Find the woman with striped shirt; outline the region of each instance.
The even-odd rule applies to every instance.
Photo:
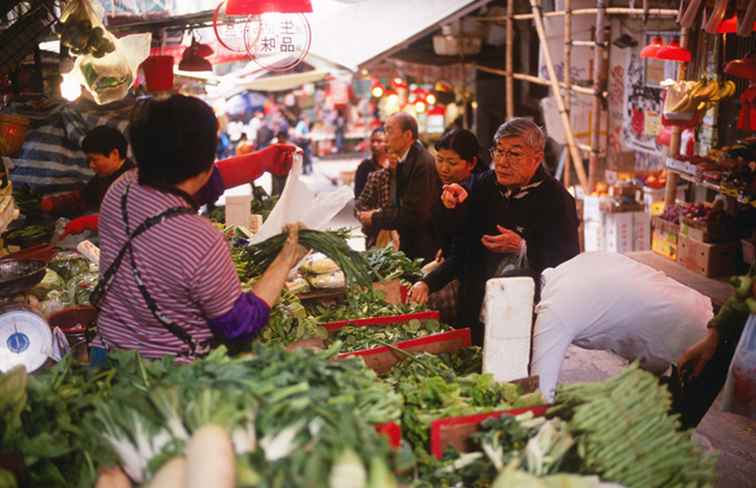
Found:
[[[272,305],[277,301],[289,271],[303,255],[296,225],[288,228],[289,236],[283,249],[250,293],[243,293],[223,234],[206,219],[197,214],[197,205],[216,197],[228,184],[229,175],[213,164],[216,148],[217,120],[211,108],[198,98],[176,95],[164,100],[147,100],[136,106],[131,114],[130,137],[137,168],[125,173],[111,186],[102,203],[99,226],[101,246],[98,336],[95,345],[104,349],[116,348],[137,350],[148,359],[174,355],[183,361],[205,354],[214,343],[249,341],[266,325]],[[294,148],[279,152],[284,155],[275,164],[289,164]]]

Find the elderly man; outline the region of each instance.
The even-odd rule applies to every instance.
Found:
[[[357,217],[364,226],[377,234],[380,230],[397,230],[400,238],[400,249],[411,259],[422,258],[428,261],[434,260],[438,247],[431,223],[432,208],[439,195],[440,185],[436,171],[434,159],[418,141],[418,130],[417,121],[410,114],[399,112],[390,116],[385,125],[386,142],[388,151],[400,155],[397,170],[392,173],[390,207],[358,212]]]
[[[472,183],[469,193],[462,186],[454,184],[445,186],[442,199],[446,207],[455,207],[465,202],[466,224],[455,240],[452,251],[441,266],[413,287],[412,298],[422,303],[429,293],[440,289],[447,284],[450,274],[459,278],[461,283],[457,319],[458,327],[472,327],[474,343],[482,345],[484,334],[479,317],[487,280],[503,274],[502,270],[516,268],[515,273],[530,275],[539,283],[543,269],[556,266],[579,254],[578,221],[574,200],[561,184],[546,173],[543,167],[545,136],[539,127],[528,119],[516,118],[500,126],[495,135],[491,155],[494,162],[494,170],[483,173]]]

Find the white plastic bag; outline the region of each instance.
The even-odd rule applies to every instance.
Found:
[[[280,198],[257,234],[251,239],[251,243],[255,244],[281,233],[285,224],[300,222],[308,229],[319,230],[324,230],[332,219],[354,198],[351,188],[344,186],[335,191],[314,194],[300,178],[302,171],[302,157],[298,153],[294,158],[294,163]]]
[[[732,360],[723,392],[722,410],[745,416],[756,421],[756,315],[751,314],[746,324]]]
[[[139,66],[149,55],[151,40],[151,33],[129,35],[119,39],[114,38],[115,50],[101,58],[97,58],[90,54],[77,57],[74,67],[74,71],[78,76],[82,85],[87,89],[97,103],[101,105],[117,101],[125,97],[136,78],[136,74]]]

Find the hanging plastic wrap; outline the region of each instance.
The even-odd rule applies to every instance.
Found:
[[[68,0],[61,16],[61,24],[58,29],[62,44],[67,46],[76,57],[74,71],[80,82],[87,90],[98,104],[107,104],[124,98],[135,81],[138,67],[149,54],[151,34],[135,34],[121,38],[117,38],[105,28],[102,22],[103,11],[100,5],[88,0]]]

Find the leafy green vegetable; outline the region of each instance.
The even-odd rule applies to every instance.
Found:
[[[364,318],[406,314],[428,310],[424,307],[412,304],[389,304],[384,300],[382,292],[371,288],[362,288],[352,287],[347,290],[346,302],[339,306],[328,306],[318,305],[313,308],[313,314],[323,323],[345,320],[360,319]]]
[[[412,260],[405,255],[402,251],[395,251],[391,245],[382,248],[374,247],[369,249],[365,252],[365,256],[370,267],[372,276],[375,281],[386,281],[399,278],[412,282],[416,281],[422,277],[422,258]]]
[[[422,321],[415,319],[407,323],[385,326],[366,326],[360,327],[348,326],[338,330],[333,334],[332,339],[342,342],[341,352],[347,352],[376,347],[443,332],[452,329],[434,320],[426,320]]]

